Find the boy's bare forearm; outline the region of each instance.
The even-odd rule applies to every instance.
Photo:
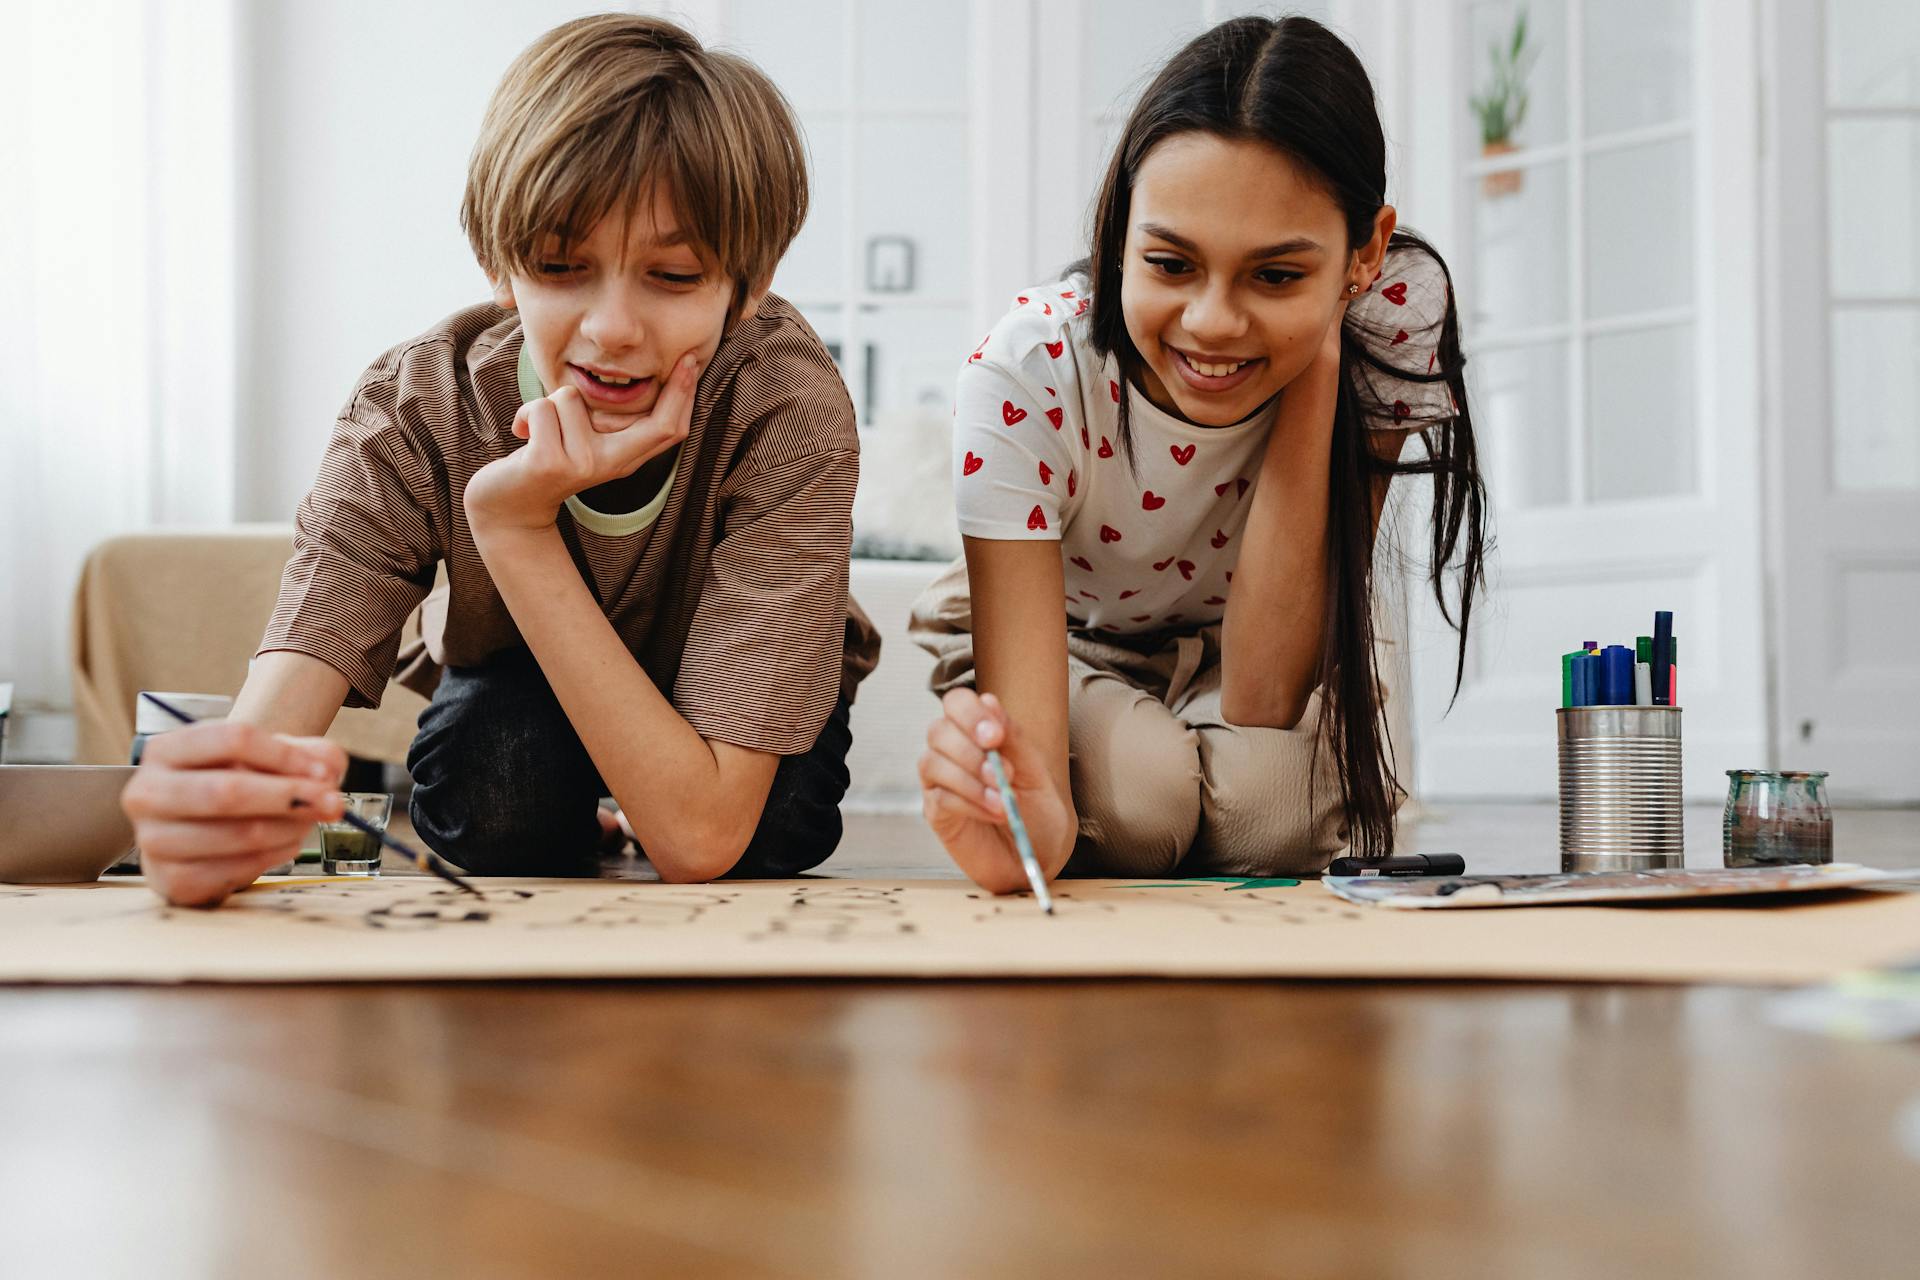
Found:
[[[573,726],[656,868],[669,880],[706,880],[729,870],[748,844],[764,807],[778,757],[705,740],[670,703],[624,645],[584,585],[556,530],[488,532],[475,528],[476,541],[496,586]]]
[[[350,684],[332,665],[304,653],[276,650],[259,655],[253,662],[228,718],[232,721],[251,724],[271,732],[300,737],[324,736],[345,701]]]

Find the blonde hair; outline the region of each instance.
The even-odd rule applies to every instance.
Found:
[[[686,30],[658,18],[607,13],[564,23],[537,39],[511,65],[489,104],[470,162],[460,222],[483,269],[496,280],[510,274],[534,275],[548,237],[558,237],[564,254],[611,211],[628,215],[663,182],[681,226],[740,292],[765,287],[808,212],[808,183],[803,143],[787,102],[763,72],[741,57],[706,49]]]

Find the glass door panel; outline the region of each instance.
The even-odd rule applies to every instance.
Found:
[[[1587,358],[1588,380],[1587,425],[1590,444],[1587,462],[1590,496],[1596,502],[1622,501],[1689,494],[1696,489],[1695,397],[1693,391],[1695,356],[1691,324],[1597,335],[1589,339]]]
[[[1534,508],[1564,506],[1571,498],[1569,455],[1570,426],[1566,411],[1568,344],[1562,341],[1486,352],[1470,365],[1474,416],[1486,432],[1490,488],[1504,507]]]
[[[1838,298],[1911,296],[1920,291],[1920,232],[1916,232],[1914,218],[1920,199],[1920,114],[1906,118],[1834,119],[1827,124],[1829,286]]]
[[[1920,306],[1835,307],[1830,326],[1830,344],[1833,484],[1840,490],[1920,490]]]
[[[1585,177],[1586,317],[1595,320],[1687,306],[1693,295],[1692,167],[1690,139],[1683,137],[1674,140],[1596,152],[1588,157]]]
[[[1563,143],[1567,140],[1567,49],[1565,4],[1558,0],[1488,0],[1470,5],[1467,14],[1467,51],[1473,95],[1484,97],[1492,87],[1494,60],[1506,60],[1511,56],[1516,22],[1524,10],[1526,24],[1525,45],[1528,52],[1526,110],[1508,140],[1516,148],[1536,148]]]
[[[1691,114],[1691,6],[1667,0],[1584,0],[1582,33],[1585,133],[1592,137],[1686,120]]]
[[[1493,331],[1504,334],[1536,327],[1565,324],[1569,318],[1568,171],[1565,162],[1556,161],[1518,170],[1497,172],[1474,179],[1471,332],[1483,336]]]
[[[1920,6],[1909,0],[1828,0],[1827,9],[1827,94],[1830,104],[1860,106],[1920,106]]]

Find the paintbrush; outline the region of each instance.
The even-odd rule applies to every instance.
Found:
[[[1039,864],[1004,768],[1002,758],[997,750],[988,750],[987,755],[1010,826],[1025,875],[1039,903],[1046,914],[1053,914],[1054,908],[1044,874]]]
[[[345,823],[373,837],[382,845],[400,854],[421,870],[437,876],[467,893],[484,899],[484,895],[471,884],[456,874],[446,861],[430,851],[421,851],[413,848],[351,812],[343,812],[342,819]],[[197,723],[193,717],[150,692],[143,691],[141,696],[184,725]]]

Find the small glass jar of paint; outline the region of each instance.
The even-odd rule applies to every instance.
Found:
[[[1830,864],[1832,860],[1832,819],[1824,788],[1827,772],[1817,771],[1728,770],[1729,790],[1723,821],[1723,863],[1729,868],[1808,864]]]
[[[379,835],[343,820],[318,825],[322,846],[321,871],[326,876],[376,876],[380,875],[382,854]],[[354,793],[339,793],[344,813],[359,819],[376,832],[386,832],[392,810],[392,795],[387,793]]]

